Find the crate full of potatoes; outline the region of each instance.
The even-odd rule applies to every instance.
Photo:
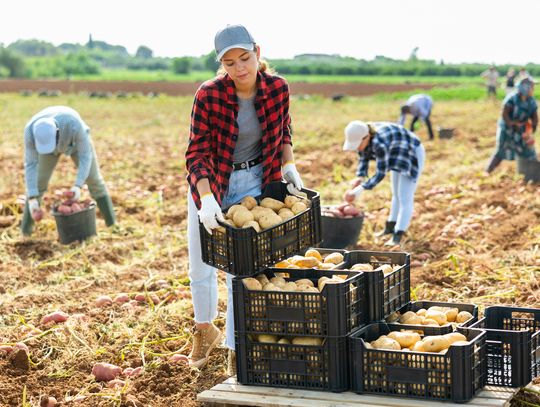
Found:
[[[354,271],[363,271],[366,275],[366,282],[368,302],[369,321],[380,321],[410,302],[410,254],[403,252],[393,252],[375,251],[355,250],[353,251],[347,251],[344,255],[344,263],[338,266],[338,269],[344,269]]]
[[[390,326],[385,323],[375,323],[359,329],[349,336],[349,343],[351,354],[351,389],[360,394],[364,393],[444,401],[465,402],[471,399],[485,384],[485,363],[486,333],[478,329],[460,328],[460,331],[437,335],[422,335],[414,331],[402,331],[399,327]]]
[[[256,334],[326,336],[344,336],[366,323],[366,303],[364,274],[360,272],[310,269],[287,269],[269,268],[254,277],[243,278],[237,277],[233,279],[233,296],[235,315],[235,328],[240,332]]]
[[[310,248],[304,252],[306,253],[292,256],[281,261],[271,267],[290,269],[311,268],[325,270],[337,269],[343,263],[344,259],[345,250],[322,248]]]
[[[347,346],[347,337],[325,337],[291,336],[260,334],[259,335],[236,332],[237,376],[238,382],[245,385],[253,385],[339,392],[349,390],[349,372]]]
[[[400,329],[413,330],[427,334],[442,334],[452,332],[457,328],[470,326],[478,320],[478,306],[471,304],[443,302],[425,301],[413,301],[403,307],[386,318],[386,322],[390,325],[394,325]]]
[[[236,276],[250,276],[278,262],[319,244],[321,237],[321,222],[320,199],[318,192],[303,188],[300,195],[292,195],[288,192],[286,182],[272,182],[266,187],[261,195],[256,197],[246,197],[240,202],[226,209],[224,213],[226,221],[210,235],[200,223],[202,260],[206,263]]]

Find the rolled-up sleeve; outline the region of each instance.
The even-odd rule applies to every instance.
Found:
[[[28,197],[36,197],[39,195],[38,186],[38,153],[36,149],[33,137],[31,131],[30,127],[26,127],[24,133],[25,161],[25,172],[26,192]]]
[[[376,159],[376,172],[373,177],[369,178],[366,182],[362,184],[363,188],[369,190],[376,186],[385,176],[388,171],[389,167],[389,154],[386,148],[382,146],[378,146],[375,151]]]
[[[190,133],[188,146],[186,152],[186,166],[188,174],[188,180],[193,191],[196,191],[196,186],[199,181],[210,176],[210,159],[211,155],[210,151],[211,147],[210,138],[209,114],[205,102],[205,93],[203,89],[199,89],[195,96],[191,117]]]

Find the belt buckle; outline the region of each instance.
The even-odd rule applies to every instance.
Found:
[[[246,168],[246,162],[242,162],[240,166],[243,170],[244,169]]]

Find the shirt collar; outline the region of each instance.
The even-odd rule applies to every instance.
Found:
[[[266,74],[259,71],[257,74],[257,90],[255,98],[255,101],[259,101],[264,100],[268,98],[267,91],[268,87],[266,79]],[[238,104],[238,98],[236,94],[234,81],[230,77],[228,74],[224,74],[223,79],[225,83],[226,87],[227,99],[228,103],[233,104]]]

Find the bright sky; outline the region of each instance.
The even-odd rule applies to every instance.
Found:
[[[301,53],[327,53],[370,59],[377,55],[406,59],[413,48],[419,47],[418,57],[450,62],[523,63],[540,61],[535,45],[539,33],[535,20],[540,14],[540,1],[534,0],[336,0],[254,0],[144,0],[95,0],[83,2],[75,0],[17,0],[3,6],[0,30],[0,43],[6,45],[18,39],[37,38],[58,45],[63,42],[86,43],[91,32],[93,39],[124,46],[133,54],[139,45],[149,46],[156,56],[199,56],[213,50],[213,39],[216,32],[227,24],[244,24],[260,45],[264,58],[289,58]]]

